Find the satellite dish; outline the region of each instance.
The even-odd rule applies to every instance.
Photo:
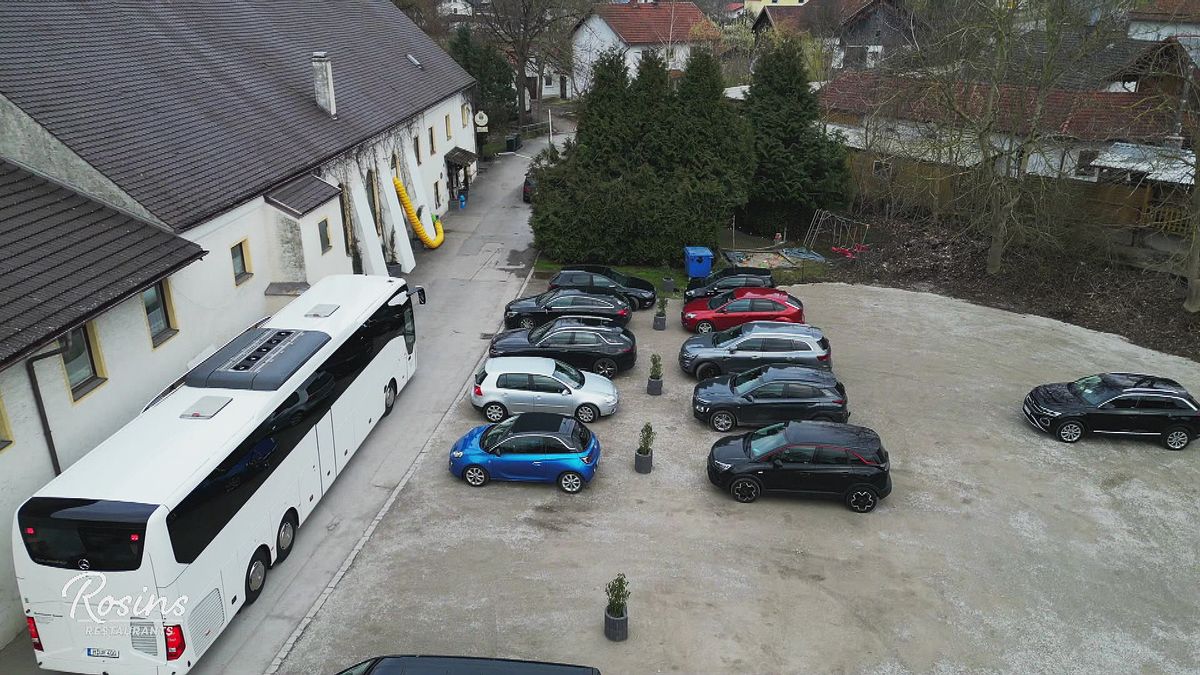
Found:
[[[489,119],[484,111],[481,110],[476,113],[474,117],[474,121],[477,126],[487,126]]]

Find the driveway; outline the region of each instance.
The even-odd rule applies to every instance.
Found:
[[[879,430],[892,456],[895,491],[874,513],[858,516],[837,503],[772,497],[741,506],[707,483],[703,460],[716,435],[690,417],[691,381],[673,363],[683,335],[673,301],[668,331],[652,332],[650,311],[634,315],[640,353],[637,369],[616,378],[624,398],[617,416],[593,424],[606,452],[596,479],[581,495],[569,496],[550,486],[495,483],[473,490],[447,473],[445,454],[453,439],[482,420],[464,399],[457,402],[399,497],[279,669],[285,673],[331,673],[374,654],[445,653],[555,660],[596,666],[606,673],[683,672],[1178,672],[1200,668],[1200,650],[1194,638],[1200,567],[1196,543],[1200,446],[1175,454],[1148,442],[1094,439],[1068,446],[1032,431],[1020,414],[1021,399],[1033,385],[1112,369],[1166,373],[1200,393],[1200,365],[1130,345],[1119,337],[922,293],[824,283],[792,289],[833,342],[836,371],[849,391],[854,421]],[[630,641],[610,644],[602,636],[603,587],[619,571],[629,576]],[[637,475],[632,466],[638,428],[652,420],[658,433],[653,474]],[[649,398],[643,389],[653,351],[664,356],[666,395]]]

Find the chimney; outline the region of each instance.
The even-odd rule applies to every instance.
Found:
[[[332,65],[326,51],[317,51],[312,53],[312,62],[313,78],[317,103],[320,108],[325,111],[333,118],[337,118],[335,94],[332,73]]]

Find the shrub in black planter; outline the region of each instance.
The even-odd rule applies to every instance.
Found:
[[[639,445],[635,454],[635,470],[639,473],[650,473],[653,465],[653,456],[652,445],[656,435],[650,422],[646,422],[640,432]]]
[[[619,573],[606,587],[608,601],[605,611],[605,626],[604,631],[607,638],[614,641],[625,641],[628,636],[628,624],[627,601],[630,595],[627,582],[624,573]]]
[[[657,354],[651,355],[651,365],[650,374],[647,386],[647,393],[651,395],[660,395],[662,392],[662,366],[661,357]]]
[[[666,326],[666,310],[668,301],[667,298],[663,297],[658,300],[656,312],[654,316],[653,328],[656,330],[665,330]]]

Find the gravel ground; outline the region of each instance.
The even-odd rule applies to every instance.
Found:
[[[1035,432],[1020,416],[1020,400],[1033,385],[1108,370],[1139,370],[1170,375],[1200,393],[1200,365],[1134,346],[1117,336],[920,292],[818,283],[792,289],[833,342],[835,369],[849,391],[854,421],[878,430],[892,455],[894,491],[873,514],[856,515],[839,504],[776,497],[741,506],[706,482],[703,459],[716,435],[689,415],[692,381],[674,366],[682,333],[674,300],[667,332],[651,331],[651,312],[636,313],[639,366],[616,379],[624,398],[618,415],[592,425],[606,451],[595,482],[579,496],[567,496],[549,485],[492,484],[473,490],[446,472],[446,451],[456,437],[482,421],[465,400],[459,400],[409,484],[282,666],[284,673],[334,672],[365,657],[385,653],[447,653],[554,660],[594,665],[606,673],[687,672],[1200,672],[1195,622],[1200,604],[1196,498],[1200,443],[1179,454],[1144,441],[1093,439],[1067,446]],[[619,571],[631,585],[629,642],[611,644],[602,636],[603,586]],[[658,430],[653,474],[639,476],[632,467],[638,429],[647,420]],[[665,395],[651,398],[643,390],[651,352],[664,356]]]

